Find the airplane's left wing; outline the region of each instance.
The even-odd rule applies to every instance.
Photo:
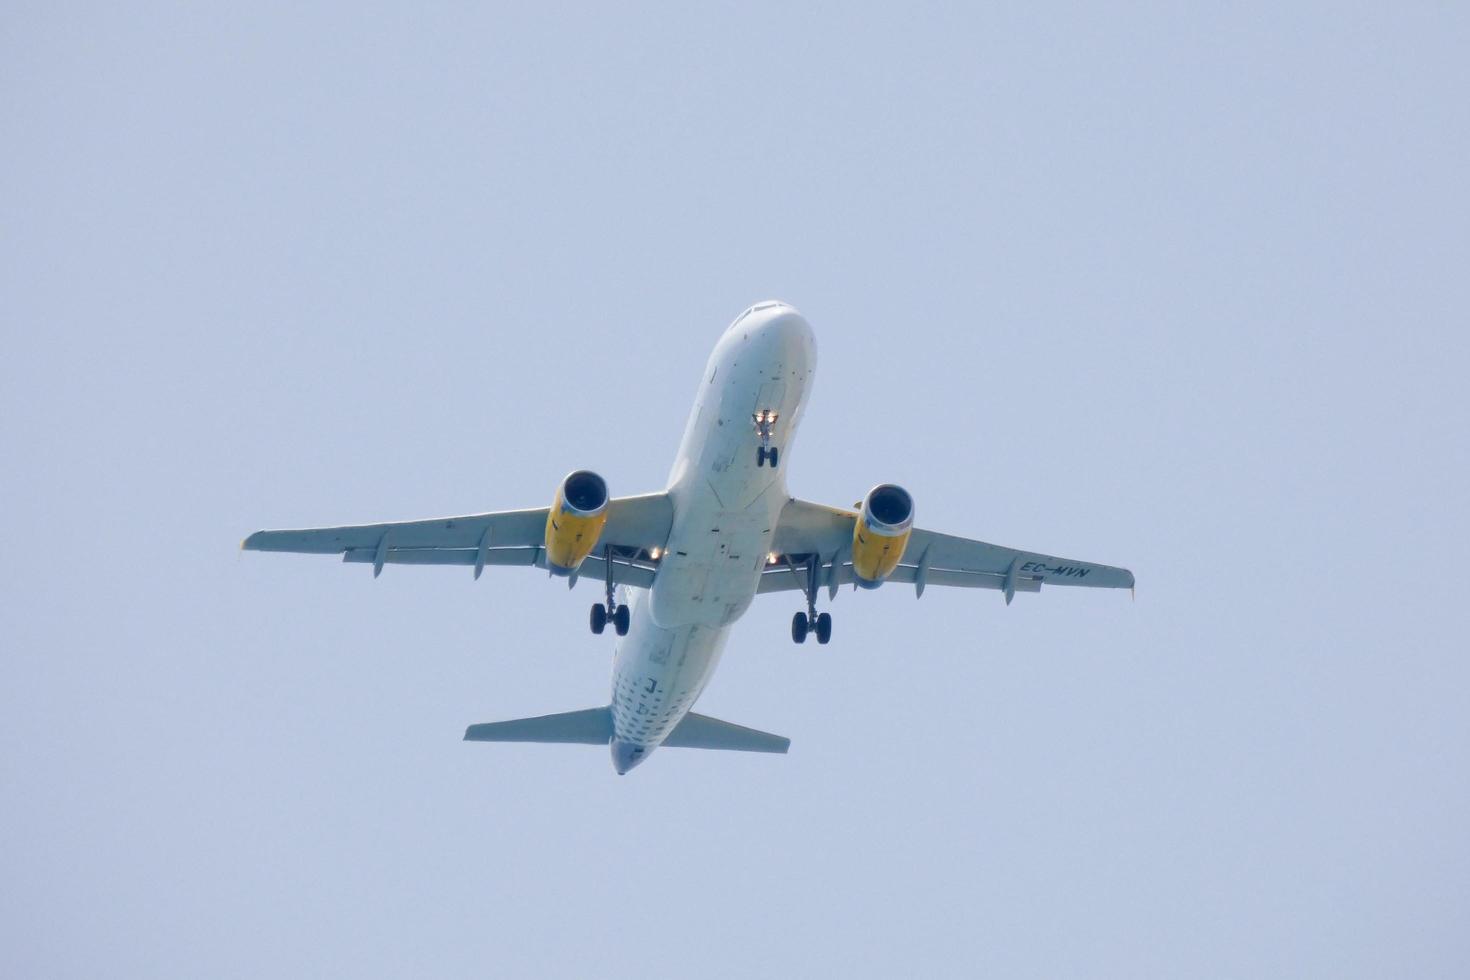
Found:
[[[1018,550],[971,539],[914,528],[900,561],[887,580],[911,584],[920,595],[926,585],[1002,590],[1008,603],[1016,591],[1038,592],[1043,584],[1111,588],[1134,588],[1134,575],[1127,569]],[[815,575],[816,585],[835,592],[837,586],[854,581],[851,551],[857,512],[793,499],[784,507],[772,542],[777,561],[762,574],[760,592],[808,589],[808,575]]]
[[[545,537],[549,507],[424,520],[289,530],[263,530],[250,535],[241,546],[246,550],[341,555],[344,562],[372,563],[376,575],[385,564],[429,564],[474,566],[477,577],[485,565],[521,565],[545,568]],[[599,543],[611,549],[616,582],[645,587],[652,583],[654,567],[648,555],[666,544],[672,522],[672,506],[665,493],[610,499]],[[584,562],[581,573],[599,577],[604,573],[601,549]]]

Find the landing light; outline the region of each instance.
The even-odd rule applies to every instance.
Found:
[[[660,556],[661,552],[658,547],[655,547],[650,550],[650,560],[657,560]]]
[[[768,553],[767,560],[767,564],[775,564],[778,559],[778,555],[775,553]]]

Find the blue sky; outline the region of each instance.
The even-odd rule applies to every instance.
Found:
[[[1470,17],[1453,5],[1099,9],[1064,6],[381,7],[11,4],[0,18],[0,492],[6,527],[0,606],[0,974],[37,977],[633,975],[1456,976],[1470,953],[1470,727],[1464,586],[1470,195]],[[566,471],[593,467],[621,494],[662,488],[709,347],[740,309],[773,296],[801,307],[819,335],[818,379],[799,439],[782,458],[796,495],[844,505],[883,480],[909,488],[923,526],[1135,570],[1139,597],[1057,589],[1016,598],[895,587],[837,597],[832,646],[790,644],[791,600],[768,596],[739,624],[700,710],[793,738],[787,758],[669,751],[620,780],[601,749],[460,744],[465,724],[606,703],[611,645],[584,625],[593,593],[512,570],[370,569],[234,550],[255,528],[417,517],[546,504]]]

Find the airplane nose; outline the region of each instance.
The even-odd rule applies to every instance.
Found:
[[[764,311],[764,320],[757,328],[761,336],[775,341],[783,347],[810,351],[814,349],[814,334],[811,327],[798,310],[788,304],[777,302]]]
[[[798,374],[810,374],[816,362],[816,344],[814,332],[802,314],[791,305],[780,301],[770,300],[755,305],[741,314],[724,334],[716,356],[722,356],[734,348],[749,344],[759,357],[789,367]]]
[[[619,775],[625,774],[647,758],[648,750],[644,747],[625,742],[614,740],[611,744],[611,754],[614,767]]]

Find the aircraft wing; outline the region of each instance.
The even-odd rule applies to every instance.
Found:
[[[472,565],[477,578],[485,565],[520,565],[545,568],[545,534],[549,507],[412,521],[289,530],[263,530],[250,535],[241,546],[246,550],[341,555],[344,562],[373,563],[375,576],[387,564]],[[655,567],[649,553],[666,545],[672,522],[672,505],[665,493],[611,499],[608,504],[608,518],[598,542],[611,547],[615,582],[642,587],[652,585]],[[605,574],[601,549],[585,561],[578,573],[598,577]]]
[[[912,583],[920,596],[927,585],[993,589],[1004,592],[1008,603],[1016,592],[1037,592],[1043,584],[1111,588],[1134,588],[1134,575],[1127,569],[1018,550],[971,539],[914,528],[900,563],[887,581]],[[857,512],[791,499],[783,509],[772,541],[777,560],[764,571],[758,591],[806,590],[809,576],[815,575],[817,585],[834,593],[839,585],[853,581],[850,552]]]

